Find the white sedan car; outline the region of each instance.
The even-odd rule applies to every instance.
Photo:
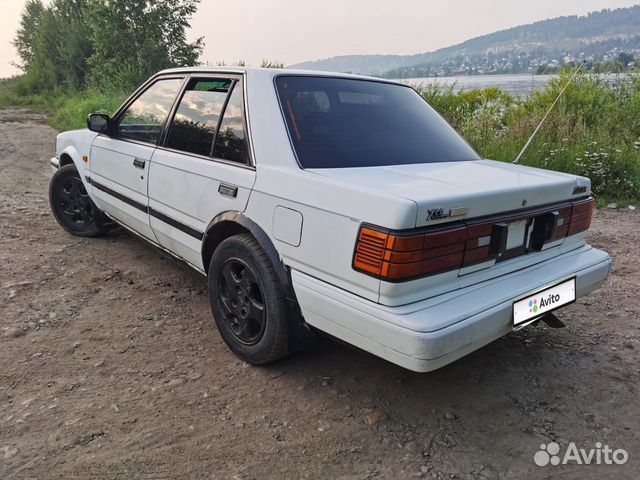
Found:
[[[390,81],[349,75],[286,70],[235,68],[189,68],[160,71],[139,88],[113,116],[90,114],[87,128],[58,135],[50,191],[51,207],[60,225],[73,235],[90,236],[105,233],[117,223],[207,275],[213,317],[225,342],[237,356],[254,364],[271,362],[301,347],[315,331],[321,331],[409,369],[421,372],[437,369],[510,332],[542,319],[553,325],[551,312],[594,290],[608,275],[611,257],[584,242],[594,207],[588,178],[482,159],[411,87]]]

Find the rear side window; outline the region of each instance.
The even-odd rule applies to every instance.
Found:
[[[166,143],[167,147],[195,154],[210,156],[218,123],[224,107],[227,96],[232,84],[232,80],[192,79],[189,83],[181,99],[169,131]]]
[[[214,157],[244,164],[247,164],[249,159],[248,150],[243,118],[243,98],[242,85],[237,83],[233,88],[233,91],[226,106],[221,124],[217,135],[216,135],[213,153]]]
[[[339,78],[304,76],[281,76],[276,78],[276,88],[287,127],[300,165],[304,168],[341,168],[476,160],[480,158],[449,124],[412,89],[404,86],[381,82]]]

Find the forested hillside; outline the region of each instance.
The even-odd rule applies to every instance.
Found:
[[[357,73],[380,75],[397,78],[452,75],[457,74],[474,74],[544,72],[585,58],[592,65],[598,65],[609,70],[620,70],[628,67],[636,58],[640,58],[640,6],[596,12],[583,16],[566,16],[520,26],[471,39],[460,44],[429,53],[407,56],[373,55],[358,55],[337,57],[295,65],[295,67],[319,70],[351,71]]]

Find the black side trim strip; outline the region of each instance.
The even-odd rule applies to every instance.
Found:
[[[167,216],[162,213],[157,211],[150,207],[149,210],[149,214],[154,217],[163,222],[199,240],[202,240],[204,233],[194,229],[172,218]]]
[[[171,226],[199,240],[203,240],[204,233],[186,225],[151,208],[141,204],[93,180],[88,181],[96,188],[128,204],[141,211],[146,213]]]
[[[96,188],[132,206],[137,209],[146,213],[148,212],[147,206],[135,201],[130,198],[115,191],[99,183],[94,180],[91,180],[91,184]]]

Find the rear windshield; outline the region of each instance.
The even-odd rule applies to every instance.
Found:
[[[479,157],[448,123],[411,88],[382,82],[337,78],[302,76],[281,76],[276,78],[276,87],[288,130],[301,168],[343,168],[477,160]]]

